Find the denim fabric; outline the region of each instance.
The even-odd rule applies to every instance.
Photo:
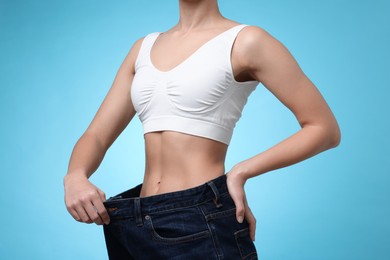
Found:
[[[177,259],[257,259],[256,249],[249,236],[248,224],[245,219],[243,223],[237,223],[235,212],[235,205],[228,192],[225,174],[200,186],[184,190],[146,197],[139,197],[142,184],[108,199],[104,204],[112,220],[109,225],[104,225],[104,231],[109,259],[113,260],[122,259],[140,259],[144,260]]]

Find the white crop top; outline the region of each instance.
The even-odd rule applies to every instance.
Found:
[[[150,51],[160,32],[148,34],[143,41],[135,65],[135,74],[131,88],[131,98],[135,109],[143,126],[144,134],[149,132],[169,130],[212,139],[226,144],[230,143],[234,128],[241,114],[248,97],[258,84],[258,81],[237,82],[232,72],[231,59],[231,52],[233,44],[239,31],[247,25],[242,24],[233,27],[214,37],[203,45],[184,61],[169,71],[161,71],[152,64],[150,56]]]

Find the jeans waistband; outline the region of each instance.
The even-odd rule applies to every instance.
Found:
[[[103,203],[111,217],[134,217],[138,225],[142,225],[142,217],[148,214],[175,209],[177,208],[193,206],[210,200],[214,201],[216,207],[220,207],[219,198],[222,194],[228,192],[226,181],[226,175],[224,174],[220,176],[205,183],[205,184],[188,189],[156,195],[144,197],[139,197],[142,186],[142,183],[135,187],[110,198]]]

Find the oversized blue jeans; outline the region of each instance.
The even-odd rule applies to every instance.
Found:
[[[109,260],[128,259],[157,260],[165,259],[257,259],[257,251],[249,235],[248,224],[245,219],[243,223],[238,222],[235,215],[236,209],[234,203],[229,194],[226,182],[226,175],[222,175],[200,186],[184,190],[145,197],[139,197],[142,184],[108,199],[104,204],[111,218],[110,224],[104,226],[104,231]]]

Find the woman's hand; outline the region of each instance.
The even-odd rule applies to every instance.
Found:
[[[74,219],[81,222],[88,223],[96,223],[97,225],[108,224],[110,221],[109,216],[103,204],[104,201],[106,200],[104,192],[99,189],[90,182],[86,177],[78,175],[68,175],[64,177],[65,198],[65,202],[67,209]]]
[[[242,224],[244,217],[249,225],[250,238],[254,241],[255,240],[256,220],[251,210],[248,205],[245,193],[244,187],[246,180],[240,173],[237,167],[233,167],[227,174],[227,184],[229,193],[235,204],[236,208],[236,217],[238,222]]]

